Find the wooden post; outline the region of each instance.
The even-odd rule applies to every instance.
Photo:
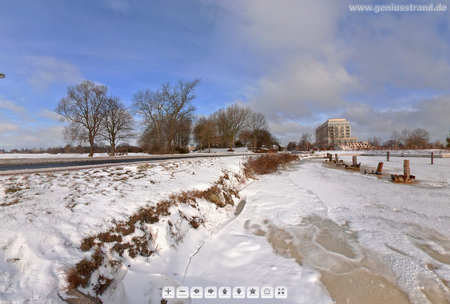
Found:
[[[377,168],[376,172],[379,173],[383,172],[382,171],[383,166],[383,162],[379,162]]]
[[[434,155],[433,151],[432,153],[431,151],[431,165],[433,165]]]
[[[410,173],[409,160],[404,160],[404,173],[405,179],[409,178],[410,177]]]
[[[335,154],[335,160],[337,163],[338,159],[338,154]]]
[[[387,161],[390,161],[390,151],[388,151],[387,154]]]
[[[353,166],[357,166],[357,156],[353,156],[352,158],[352,162]]]

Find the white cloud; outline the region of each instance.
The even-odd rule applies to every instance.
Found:
[[[37,116],[46,118],[50,120],[59,121],[61,117],[60,115],[53,111],[51,111],[47,109],[41,109],[37,115]]]
[[[3,98],[5,97],[0,97],[0,108],[7,109],[17,114],[22,114],[26,111],[24,107],[20,106],[17,105],[16,102],[9,100]]]
[[[409,109],[395,110],[381,110],[369,105],[361,103],[357,103],[349,104],[340,116],[344,117],[352,123],[352,133],[354,133],[362,138],[367,138],[375,135],[382,137],[383,140],[388,140],[393,130],[411,129],[422,128],[429,132],[432,140],[444,140],[450,129],[450,95],[445,95],[423,100],[413,105]]]
[[[40,147],[45,148],[50,147],[65,146],[62,133],[65,126],[59,125],[48,126],[42,127],[24,127],[15,125],[17,126],[14,129],[9,131],[8,133],[0,132],[0,148],[10,150],[8,149],[21,148],[29,148]],[[0,131],[1,129],[1,123],[0,125]]]
[[[19,130],[19,125],[11,123],[0,123],[0,133],[10,132]]]
[[[78,69],[75,65],[59,60],[53,57],[45,56],[41,57],[35,56],[29,56],[25,58],[26,66],[27,64],[26,72],[26,76],[29,83],[38,90],[47,90],[54,84],[70,84],[80,82],[82,78]]]

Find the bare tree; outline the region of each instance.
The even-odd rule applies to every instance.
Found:
[[[209,154],[211,148],[211,144],[215,144],[218,140],[219,136],[217,130],[217,125],[215,121],[215,115],[213,114],[208,117],[201,116],[197,121],[194,128],[194,137],[199,144],[200,149],[203,149],[204,144],[207,144]]]
[[[70,123],[69,129],[78,131],[71,135],[82,134],[87,137],[90,146],[90,151],[89,156],[92,157],[94,153],[94,142],[95,138],[98,134],[101,124],[105,116],[106,112],[105,102],[107,97],[107,87],[102,85],[96,85],[91,81],[85,79],[82,83],[73,87],[68,87],[67,97],[61,99],[55,111],[57,113],[61,116],[61,121],[66,121]]]
[[[249,123],[249,119],[252,112],[249,108],[243,108],[236,104],[234,104],[229,106],[225,109],[221,109],[215,113],[217,113],[217,122],[219,129],[224,137],[228,138],[230,146],[230,151],[234,151],[233,150],[234,139],[239,132],[248,127]]]
[[[99,134],[102,138],[109,141],[110,147],[110,156],[115,156],[115,149],[116,145],[120,142],[134,137],[133,128],[134,130],[134,119],[130,112],[126,108],[119,97],[111,96],[106,99],[106,115],[102,123],[102,128]]]
[[[250,114],[249,125],[250,130],[253,134],[253,152],[255,152],[257,147],[256,148],[256,143],[257,139],[260,135],[262,130],[267,130],[268,128],[268,124],[265,118],[265,115],[261,113],[254,113],[256,112]]]
[[[296,142],[289,142],[287,146],[287,150],[289,151],[293,151],[296,150],[297,144]]]
[[[145,133],[151,133],[158,139],[145,142],[153,144],[152,150],[157,150],[163,152],[171,152],[176,138],[176,130],[182,120],[192,120],[192,113],[196,110],[191,101],[195,98],[194,91],[201,79],[196,79],[192,81],[186,81],[180,80],[175,87],[171,87],[169,83],[162,85],[160,90],[154,91],[147,89],[143,91],[139,91],[134,95],[132,109],[136,113],[144,117],[143,121],[147,128]]]
[[[305,150],[310,150],[311,146],[312,134],[310,133],[302,133],[301,138],[299,142],[300,149]]]
[[[186,81],[180,80],[172,89],[169,84],[163,85],[162,89],[162,93],[167,96],[168,103],[167,114],[169,131],[168,136],[168,151],[172,151],[172,144],[174,137],[174,133],[177,123],[181,119],[188,118],[192,118],[192,113],[197,109],[192,105],[191,101],[196,98],[194,91],[199,84],[201,80],[199,79],[195,79],[192,81]]]
[[[405,148],[411,148],[411,137],[412,131],[408,129],[403,129],[400,134],[400,140]]]
[[[394,129],[392,132],[390,139],[391,141],[394,145],[394,149],[398,148],[401,140],[402,138],[401,133]]]
[[[418,128],[413,131],[412,131],[410,139],[412,148],[420,148],[425,146],[429,144],[430,137],[429,132],[424,129],[420,128]]]

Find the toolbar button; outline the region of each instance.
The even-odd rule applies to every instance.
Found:
[[[207,298],[217,298],[217,287],[213,286],[210,286],[205,288],[205,293],[204,297]]]
[[[194,299],[197,298],[203,298],[203,287],[197,286],[195,286],[191,288],[190,293],[190,297]]]
[[[247,298],[259,298],[259,287],[254,286],[252,287],[248,287],[247,290]]]
[[[245,287],[240,286],[238,287],[234,287],[233,290],[233,298],[245,298]]]
[[[273,298],[274,296],[273,287],[269,286],[265,286],[261,288],[261,298]]]
[[[231,287],[220,287],[219,290],[219,298],[231,298]]]
[[[283,286],[278,286],[277,288],[276,286],[275,293],[275,298],[287,298],[287,287]]]
[[[162,291],[162,297],[165,299],[171,299],[175,298],[175,287],[171,286],[165,286]]]
[[[190,298],[189,297],[189,287],[183,286],[181,286],[177,288],[177,293],[176,291],[177,298],[184,299]]]

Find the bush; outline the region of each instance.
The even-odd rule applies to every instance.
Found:
[[[273,172],[277,170],[279,165],[286,164],[300,158],[296,155],[284,153],[268,153],[248,159],[246,163],[244,163],[244,174],[248,177],[255,175],[267,174]]]
[[[189,150],[186,148],[181,147],[177,147],[176,146],[175,151],[180,154],[185,154],[189,153]]]

